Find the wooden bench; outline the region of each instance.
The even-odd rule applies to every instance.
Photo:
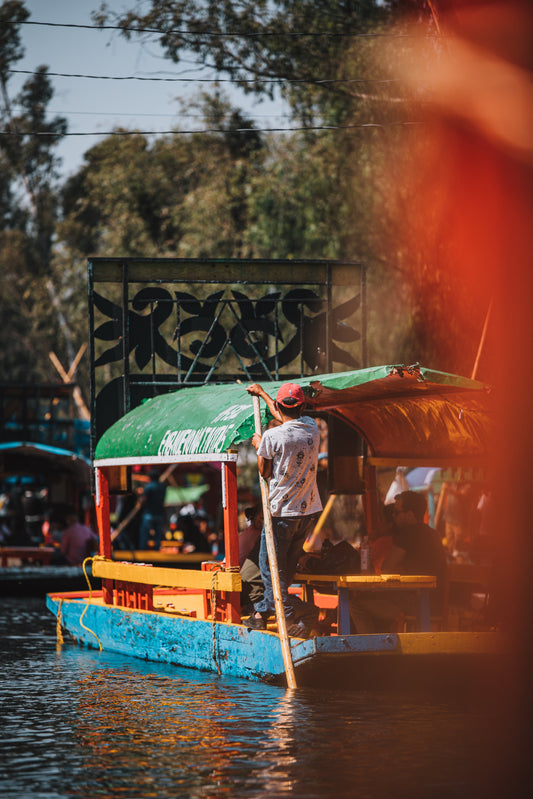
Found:
[[[430,591],[436,588],[437,583],[435,576],[420,575],[352,575],[303,574],[297,572],[293,582],[302,584],[304,591],[304,600],[314,602],[314,589],[327,584],[334,586],[338,597],[338,633],[342,635],[349,635],[351,631],[351,626],[349,600],[350,592],[380,592],[401,591],[415,592],[418,600],[416,623],[418,631],[430,631],[431,627],[430,616]]]

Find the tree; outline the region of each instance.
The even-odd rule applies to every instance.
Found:
[[[46,68],[42,66],[25,82],[17,97],[11,98],[8,85],[12,66],[23,56],[18,27],[29,15],[22,2],[9,0],[0,7],[0,77],[1,107],[0,162],[3,178],[0,194],[0,261],[7,293],[3,300],[3,314],[11,326],[2,325],[0,340],[4,363],[4,373],[15,379],[41,379],[49,375],[48,351],[56,344],[60,329],[69,359],[73,359],[75,352],[72,334],[55,286],[52,258],[52,246],[57,216],[57,197],[56,186],[58,161],[53,151],[67,130],[66,120],[58,117],[49,121],[47,117],[47,106],[53,95]]]
[[[403,88],[394,65],[400,52],[409,59],[414,30],[424,35],[437,33],[439,2],[419,0],[390,1],[358,0],[244,0],[240,3],[205,0],[150,0],[145,13],[134,10],[112,17],[103,6],[95,18],[99,23],[115,20],[126,37],[158,41],[174,63],[192,52],[201,64],[229,77],[247,92],[270,97],[277,91],[289,102],[294,120],[305,130],[271,144],[263,175],[255,175],[249,208],[251,223],[245,235],[249,251],[266,255],[323,256],[365,260],[369,266],[370,332],[371,361],[419,361],[468,373],[474,356],[464,345],[464,335],[475,339],[474,330],[481,330],[487,305],[484,297],[472,309],[460,280],[451,268],[445,240],[431,256],[411,246],[416,237],[405,235],[418,224],[408,213],[418,190],[416,179],[402,180],[400,174],[416,176],[416,162],[424,145],[424,127],[411,127],[418,118],[418,100]],[[450,298],[463,297],[457,305],[463,312],[449,319]],[[314,129],[320,125],[333,128],[325,132]]]
[[[310,122],[315,119],[340,121],[346,116],[352,101],[352,86],[345,82],[346,52],[351,49],[353,35],[366,33],[391,19],[397,10],[398,3],[373,0],[294,0],[245,0],[237,4],[231,0],[151,0],[148,12],[142,13],[135,9],[122,14],[111,14],[104,3],[93,17],[98,24],[105,24],[112,20],[121,27],[124,35],[129,38],[138,33],[144,40],[157,39],[170,59],[176,63],[186,54],[195,53],[200,63],[228,76],[248,93],[272,97],[276,88],[290,104],[297,118]]]
[[[429,272],[404,255],[401,230],[392,253],[389,245],[392,222],[405,216],[401,210],[403,197],[393,194],[390,171],[397,169],[397,161],[414,158],[413,135],[408,126],[416,119],[416,102],[403,90],[390,68],[400,49],[408,52],[413,37],[396,35],[406,31],[405,12],[416,11],[417,29],[423,34],[435,32],[434,2],[336,2],[329,0],[281,0],[272,4],[262,0],[248,0],[242,3],[181,0],[151,0],[146,14],[133,10],[113,18],[127,38],[157,39],[174,63],[193,51],[201,63],[224,73],[247,92],[270,97],[277,89],[289,102],[295,120],[304,130],[273,144],[265,166],[265,178],[254,177],[251,225],[246,235],[252,253],[364,259],[369,264],[371,351],[376,360],[429,360],[453,365],[447,342],[436,330],[421,330],[420,320],[429,321],[422,288]],[[95,18],[100,24],[112,20],[104,5]],[[442,269],[434,271],[436,297]],[[446,313],[444,301],[438,312]],[[317,125],[332,129],[317,131]]]
[[[345,195],[337,190],[343,181],[339,171],[340,166],[334,138],[324,135],[310,142],[302,135],[295,134],[289,137],[277,138],[272,136],[268,141],[268,152],[262,171],[253,177],[249,202],[249,224],[246,235],[249,251],[257,257],[272,258],[336,258],[341,256],[342,232],[345,210],[342,206]]]
[[[220,133],[191,134],[160,137],[151,144],[142,134],[109,137],[85,153],[85,166],[65,185],[63,193],[63,220],[58,230],[59,236],[75,258],[83,259],[87,253],[107,255],[201,257],[211,256],[234,257],[245,255],[250,187],[252,178],[258,174],[263,160],[263,143],[259,134],[242,136],[236,132],[241,127],[253,128],[252,124],[219,95],[212,97],[204,95],[198,101],[207,128],[216,128]]]

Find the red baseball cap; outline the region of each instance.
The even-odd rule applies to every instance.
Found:
[[[281,405],[288,408],[293,408],[304,403],[305,399],[302,388],[298,384],[292,383],[284,383],[277,392],[276,401]]]

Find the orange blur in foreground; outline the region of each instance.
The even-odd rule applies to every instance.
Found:
[[[533,344],[533,138],[533,8],[530,2],[457,2],[431,3],[443,40],[441,53],[428,65],[427,43],[418,61],[400,67],[406,82],[417,92],[422,82],[431,100],[428,105],[429,143],[424,162],[416,165],[424,179],[410,216],[417,221],[410,247],[437,257],[440,238],[447,242],[451,256],[447,267],[458,272],[474,304],[486,295],[492,299],[490,368],[497,404],[497,424],[490,468],[498,500],[492,535],[501,581],[504,623],[511,633],[507,684],[502,686],[502,716],[495,725],[495,750],[487,755],[487,796],[501,794],[505,785],[505,796],[519,795],[528,774],[533,649],[532,645],[533,513],[530,497],[533,456],[533,371],[530,358]]]

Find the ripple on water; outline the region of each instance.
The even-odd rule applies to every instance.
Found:
[[[310,689],[289,692],[280,688],[238,680],[86,650],[67,644],[56,651],[55,622],[41,601],[10,600],[0,609],[0,688],[3,772],[0,778],[0,797],[67,797],[77,799],[92,797],[233,797],[274,797],[289,794],[297,799],[320,797],[432,798],[472,796],[484,757],[490,715],[453,706],[365,692]]]

